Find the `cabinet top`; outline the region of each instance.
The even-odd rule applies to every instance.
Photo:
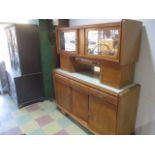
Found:
[[[101,23],[97,24],[81,25],[77,26],[61,27],[57,27],[58,30],[66,30],[79,29],[86,28],[90,28],[99,27],[97,28],[104,27],[114,27],[121,26],[123,22],[124,23],[128,22],[133,23],[137,23],[142,24],[142,22],[141,21],[126,19],[121,19],[123,20],[119,20],[114,22]]]
[[[132,64],[137,62],[139,54],[140,42],[141,40],[142,22],[134,20],[124,19],[117,22],[114,22],[98,24],[85,25],[73,27],[58,27],[56,33],[56,42],[58,55],[63,53],[67,54],[71,56],[78,56],[92,59],[101,60],[105,60],[118,63],[118,64],[123,65],[127,65]]]
[[[73,73],[60,69],[56,69],[55,72],[59,74],[63,74],[61,75],[66,76],[69,78],[73,78],[77,80],[81,80],[79,81],[86,83],[87,85],[87,83],[98,87],[106,91],[111,93],[112,94],[116,96],[123,92],[124,91],[131,88],[132,87],[136,85],[137,84],[133,83],[124,87],[120,89],[114,88],[104,84],[100,83],[100,81],[99,80],[95,78],[81,73],[76,73],[78,72]]]

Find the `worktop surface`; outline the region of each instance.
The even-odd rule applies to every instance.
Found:
[[[114,88],[104,84],[100,83],[99,79],[95,78],[96,77],[89,76],[83,73],[77,73],[79,72],[72,73],[61,69],[57,69],[55,70],[59,72],[67,75],[78,79],[91,84],[98,86],[104,89],[106,89],[115,93],[119,93],[118,94],[124,91],[125,90],[130,88],[134,86],[136,84],[134,83],[133,83],[124,87],[120,89]]]

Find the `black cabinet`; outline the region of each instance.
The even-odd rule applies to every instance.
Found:
[[[7,70],[8,74],[9,83],[10,89],[9,93],[17,102],[19,107],[21,107],[29,104],[35,102],[45,99],[44,98],[42,83],[41,62],[40,50],[39,37],[39,30],[37,25],[17,24],[13,24],[15,25],[9,25],[6,29],[5,28],[8,41],[8,46],[10,58],[10,69]]]

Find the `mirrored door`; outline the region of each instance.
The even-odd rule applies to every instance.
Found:
[[[69,31],[60,31],[59,36],[60,34],[59,39],[60,37],[59,45],[60,51],[71,53],[76,53],[77,51],[77,31],[75,30],[71,30]]]
[[[87,54],[91,55],[102,56],[108,57],[117,58],[118,56],[120,41],[120,33],[119,29],[87,29],[86,32],[86,50]]]

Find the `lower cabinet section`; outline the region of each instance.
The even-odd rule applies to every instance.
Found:
[[[69,80],[66,78],[58,76],[56,76],[55,85],[55,89],[57,104],[58,104],[64,108],[65,109],[69,111],[70,113],[72,109],[71,96],[71,89],[69,84]]]
[[[95,134],[131,134],[134,132],[134,128],[136,117],[137,107],[139,95],[140,87],[139,85],[134,85],[129,88],[127,88],[118,93],[112,94],[114,93],[108,93],[101,89],[88,83],[82,82],[80,80],[70,77],[64,76],[55,71],[54,73],[56,102],[59,108],[81,124]]]
[[[13,74],[12,74],[8,72],[9,90],[9,94],[17,104],[19,108],[21,108],[25,106],[29,105],[33,103],[42,101],[44,100],[44,96],[42,84],[42,74],[40,73],[25,75],[20,76],[18,77],[14,77]]]
[[[88,98],[89,100],[88,91],[88,87],[77,82],[71,81],[72,95],[72,110],[73,114],[80,118],[81,119],[86,122],[88,121]]]
[[[115,134],[116,128],[116,119],[117,107],[111,103],[109,103],[106,99],[106,98],[105,94],[97,93],[99,91],[93,90],[95,89],[90,89],[89,104],[89,113],[88,126],[92,129],[98,133],[103,134]]]

